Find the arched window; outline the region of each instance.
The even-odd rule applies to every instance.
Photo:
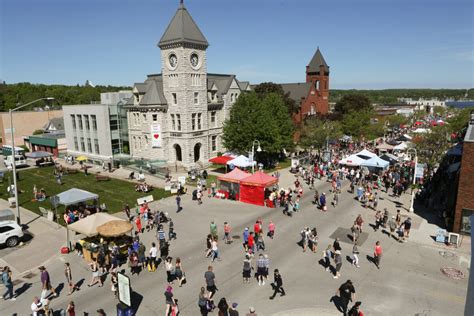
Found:
[[[318,79],[315,83],[315,87],[317,91],[318,90],[320,89],[320,83]]]

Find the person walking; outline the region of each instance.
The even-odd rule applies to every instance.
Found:
[[[44,299],[48,296],[46,292],[51,291],[54,297],[57,297],[57,294],[54,288],[54,287],[51,286],[51,282],[49,273],[44,266],[40,266],[39,268],[40,272],[40,278],[42,285],[42,293],[41,298]]]
[[[166,290],[164,293],[165,298],[166,308],[165,316],[170,316],[171,314],[171,310],[173,306],[175,303],[174,294],[173,296],[172,290],[173,290],[171,286],[167,286]]]
[[[359,301],[357,301],[348,312],[348,316],[362,316],[364,315],[362,311],[360,309],[361,302]]]
[[[13,291],[12,272],[8,266],[3,267],[2,276],[2,282],[6,289],[6,291],[3,295],[2,298],[5,300],[9,299],[9,300],[13,301],[17,300],[14,297]]]
[[[352,264],[358,268],[360,268],[359,263],[359,257],[358,259],[359,252],[358,245],[357,241],[355,241],[353,246],[351,260],[352,258]]]
[[[181,199],[180,194],[177,194],[176,198],[177,212],[178,213],[182,210],[181,203]]]
[[[70,265],[70,263],[66,262],[65,265],[65,271],[64,271],[67,283],[69,288],[69,292],[68,295],[71,295],[75,290],[79,290],[79,289],[74,283],[72,279],[72,273]]]
[[[207,295],[205,291],[206,291],[204,287],[201,287],[201,289],[198,298],[198,306],[200,310],[201,316],[207,316],[209,311],[208,310],[207,305],[208,307],[208,300]]]
[[[243,263],[243,273],[242,271],[243,279],[243,283],[250,283],[251,273],[251,271],[253,268],[251,264],[251,259],[249,255],[246,255],[244,260]],[[260,282],[259,280],[259,284],[260,286]]]
[[[67,316],[75,316],[75,305],[73,301],[70,301],[68,304],[67,308],[66,309]]]
[[[165,261],[165,268],[167,276],[167,282],[171,284],[173,284],[174,279],[175,279],[173,263],[172,262],[172,257],[167,257]]]
[[[149,270],[153,271],[152,272],[156,270],[157,264],[157,258],[158,250],[156,246],[155,242],[152,242],[152,246],[149,251],[149,260],[148,265],[150,266]]]
[[[275,238],[274,237],[275,231],[275,225],[272,221],[271,219],[268,226],[268,237],[271,239]]]
[[[340,272],[342,265],[342,257],[341,252],[340,250],[336,250],[334,253],[334,259],[336,270],[335,268],[335,273],[333,277],[333,278],[337,279],[341,276]]]
[[[395,222],[396,217],[394,216],[392,216],[391,219],[388,220],[388,224],[387,222],[390,232],[390,234],[386,234],[390,237],[388,238],[392,237],[397,227],[396,220]],[[395,237],[398,241],[398,237],[396,236]]]
[[[330,260],[331,260],[332,255],[332,251],[331,250],[332,246],[330,245],[329,244],[324,252],[324,262],[325,270],[328,271],[329,271],[331,264]]]
[[[395,221],[398,228],[401,224],[402,217],[399,209],[397,209],[397,210]]]
[[[212,256],[211,261],[214,262],[216,258],[219,261],[223,260],[221,259],[219,254],[218,243],[217,238],[214,238],[211,244],[211,246]]]
[[[224,240],[226,244],[228,244],[232,243],[232,238],[230,234],[231,232],[231,228],[228,222],[224,222]]]
[[[234,302],[233,302],[228,312],[229,312],[229,316],[239,316],[239,313],[237,309],[238,303]]]
[[[102,287],[103,283],[102,284],[102,279],[100,275],[98,261],[97,263],[97,258],[94,258],[92,262],[89,265],[90,269],[92,273],[91,280],[89,284],[88,283],[88,287],[91,287],[96,284],[99,283],[99,287]]]
[[[264,254],[260,254],[258,259],[257,260],[256,264],[257,266],[257,273],[258,285],[265,285],[265,281],[264,279],[266,272],[266,261],[263,255]]]
[[[382,246],[380,245],[380,241],[377,241],[375,246],[374,253],[374,262],[377,268],[380,269],[380,262],[382,255]]]
[[[161,225],[158,225],[157,238],[159,242],[160,247],[161,249],[166,242],[166,235],[163,229],[163,225],[159,224]]]
[[[126,215],[129,222],[131,221],[130,210],[130,208],[128,204],[129,203],[125,204],[124,209],[123,209]]]
[[[217,226],[213,220],[210,225],[210,234],[211,234],[213,238],[218,238],[218,231]]]
[[[340,297],[343,313],[344,316],[348,315],[347,314],[347,310],[349,302],[355,300],[355,289],[351,280],[348,280],[340,286],[336,294]]]
[[[215,275],[213,272],[213,268],[212,266],[208,266],[208,271],[205,272],[204,276],[206,284],[206,290],[207,290],[209,294],[208,299],[212,301],[212,299],[217,290],[217,288],[215,282]]]
[[[326,201],[326,193],[325,195],[324,191],[320,197],[320,206],[321,210],[325,212],[327,210]]]
[[[409,235],[412,223],[411,224],[411,219],[409,216],[404,222],[403,224],[404,228],[404,238],[409,238]]]
[[[275,269],[274,272],[274,282],[271,284],[274,291],[273,295],[269,297],[272,301],[278,292],[279,294],[280,292],[280,296],[282,296],[286,295],[285,291],[283,287],[283,283],[282,278],[280,274],[278,269]]]
[[[177,239],[177,235],[174,230],[174,223],[171,218],[169,218],[168,227],[169,230],[168,235],[169,241],[171,241],[173,239]]]
[[[218,306],[218,316],[228,316],[229,305],[224,297],[222,297],[219,302],[217,308]]]
[[[181,260],[178,256],[176,259],[175,266],[175,278],[177,279],[179,287],[182,287],[183,282],[185,279],[185,275],[183,271],[182,266]]]

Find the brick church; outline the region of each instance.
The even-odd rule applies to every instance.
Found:
[[[305,118],[322,114],[327,114],[329,110],[329,75],[330,73],[329,68],[319,48],[318,48],[315,53],[310,62],[306,67],[306,82],[302,83],[286,83],[281,85],[285,93],[289,93],[289,97],[293,99],[300,108],[299,112],[292,117],[295,124],[299,124],[303,122]]]

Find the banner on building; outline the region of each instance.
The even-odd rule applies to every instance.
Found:
[[[160,148],[162,147],[162,143],[161,126],[158,124],[153,124],[152,123],[151,128],[152,147],[153,148]]]

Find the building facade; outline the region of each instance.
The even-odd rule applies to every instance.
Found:
[[[468,128],[463,143],[463,149],[460,169],[456,205],[453,227],[453,231],[457,233],[467,234],[471,234],[471,225],[470,218],[474,213],[474,112],[471,112],[471,116]]]
[[[318,115],[323,115],[329,113],[329,80],[330,70],[319,48],[318,47],[310,62],[306,67],[306,82],[302,83],[285,83],[281,85],[285,93],[289,93],[289,97],[293,99],[299,106],[299,111],[293,117],[294,124],[299,124],[307,117]]]
[[[15,146],[25,145],[25,140],[37,130],[42,130],[49,121],[55,118],[58,118],[64,116],[62,110],[45,110],[43,111],[21,111],[13,112],[13,126],[15,141]],[[0,127],[1,141],[3,145],[11,145],[11,138],[10,117],[8,112],[2,112],[0,115]]]
[[[101,93],[101,104],[69,105],[63,106],[64,120],[64,128],[66,136],[67,149],[67,153],[76,157],[82,155],[88,157],[90,161],[103,162],[112,162],[114,155],[127,153],[128,149],[128,130],[126,116],[125,104],[132,95],[132,91],[119,91],[121,92]]]
[[[160,40],[158,45],[161,50],[161,74],[149,75],[143,83],[134,83],[133,96],[126,104],[128,120],[130,151],[133,158],[164,161],[170,165],[180,165],[186,168],[207,164],[208,160],[224,150],[221,140],[223,122],[229,117],[231,108],[242,91],[250,90],[248,82],[239,82],[234,75],[207,73],[207,48],[209,44],[183,4],[181,4]]]

